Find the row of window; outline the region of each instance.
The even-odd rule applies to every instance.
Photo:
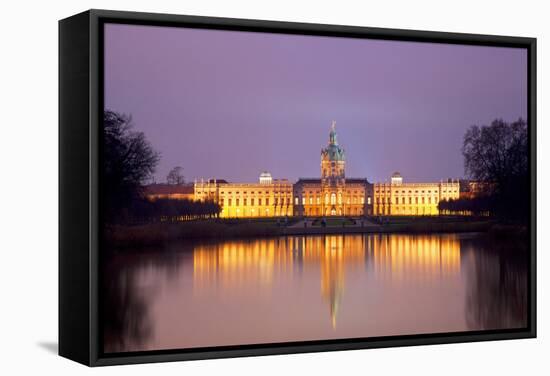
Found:
[[[305,191],[301,194],[304,195],[308,195],[306,194],[313,195],[320,194],[320,192],[311,191],[307,192]],[[356,191],[346,191],[347,194],[353,194],[358,195],[363,193],[363,192],[355,190]],[[296,195],[298,195],[297,193]]]
[[[378,204],[388,204],[392,203],[397,204],[406,204],[407,202],[408,201],[408,204],[413,204],[413,198],[415,204],[420,204],[418,203],[424,204],[429,203],[427,204],[432,204],[432,197],[421,197],[419,203],[419,197],[408,197],[408,199],[405,197],[401,197],[401,200],[399,197],[395,197],[393,201],[392,199],[388,197],[384,198],[379,198],[379,196],[376,200],[377,205]],[[433,204],[437,203],[437,200],[434,196],[433,200]]]
[[[333,209],[325,208],[324,214],[328,216],[329,215],[363,215],[363,209],[356,209],[358,208],[345,210],[344,211],[340,208],[337,210]],[[306,216],[317,216],[321,215],[322,212],[320,208],[306,208],[304,212]]]
[[[320,201],[320,197],[316,197],[314,201],[313,197],[309,197],[309,200],[306,200],[306,198],[302,196],[302,205],[307,205],[305,204],[313,205],[315,200],[315,204],[319,205],[321,203]],[[346,201],[346,204],[356,204],[361,203],[359,204],[364,204],[364,197],[354,197],[352,198],[348,197]],[[339,203],[337,204],[342,204],[342,198],[338,196],[338,200],[337,200],[331,196],[331,197],[330,201],[328,197],[329,196],[325,197],[325,205],[330,205],[328,204],[335,205],[337,201]],[[295,205],[299,205],[299,199],[297,196],[295,199]],[[369,196],[369,200],[370,202],[370,198]]]
[[[457,189],[451,190],[450,188],[448,191],[446,190],[441,191],[444,193],[457,193],[458,191]],[[390,193],[390,190],[380,190],[380,192],[377,188],[375,191],[375,193]],[[399,194],[400,192],[398,191],[393,191],[394,194]],[[406,194],[407,193],[404,189],[403,191],[401,191],[402,194]],[[419,193],[418,189],[413,192],[416,194],[418,194]],[[429,194],[431,194],[432,193],[431,189],[426,192]],[[412,190],[410,190],[409,189],[408,194],[412,194]],[[423,190],[422,189],[421,194],[425,194],[425,190]],[[438,191],[433,191],[434,194],[438,193]]]
[[[223,217],[255,217],[272,216],[270,215],[277,216],[292,216],[292,210],[288,209],[286,211],[284,207],[279,210],[274,209],[271,213],[269,208],[261,209],[253,209],[255,208],[248,209],[244,209],[239,208],[233,209],[228,209],[226,208],[222,214]]]
[[[272,193],[276,195],[279,194],[288,194],[291,192],[290,188],[289,190],[281,191],[265,191],[265,193],[266,194],[268,195]],[[244,194],[249,194],[253,195],[257,193],[254,191],[249,192],[247,191],[245,191],[241,192]],[[230,191],[226,194],[232,194],[239,195],[240,193],[240,191],[238,191],[234,192]],[[220,191],[220,194],[223,195],[226,193],[223,191]],[[261,194],[264,193],[264,192],[260,191],[258,191],[257,194]]]
[[[281,198],[282,199],[274,198],[274,205],[290,205],[291,203],[290,197],[285,199]],[[249,198],[251,199],[244,198],[242,201],[243,206],[248,206],[249,203],[251,207],[254,206],[256,202],[254,198]],[[263,201],[262,198],[257,198],[257,206],[262,206],[262,203],[265,203],[265,207],[270,205],[270,199],[266,197]],[[240,206],[241,201],[237,197],[233,202],[233,199],[229,198],[227,200],[227,206],[232,206],[235,201],[235,206]],[[221,205],[224,206],[226,201],[223,197],[220,201]]]
[[[375,211],[375,215],[391,215],[389,214],[398,215],[435,215],[439,213],[437,207],[419,207],[415,208],[405,207],[393,207],[389,210],[387,206],[385,209],[381,208]]]
[[[324,200],[324,204],[327,205],[332,204],[330,205],[343,204],[343,199],[342,194],[335,195],[337,193],[330,193],[330,198],[328,194],[325,194]],[[321,204],[321,196],[312,197],[310,196],[308,201],[306,197],[301,197],[301,204],[305,206],[308,202],[310,205],[317,204],[317,205]],[[359,197],[355,196],[351,197],[348,196],[346,199],[346,204],[364,204],[364,196]],[[299,205],[300,201],[300,197],[295,197],[295,205]],[[370,206],[370,195],[368,198],[368,203]]]

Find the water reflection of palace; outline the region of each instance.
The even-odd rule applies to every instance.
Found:
[[[193,277],[194,289],[198,294],[203,289],[214,287],[222,291],[234,290],[244,288],[270,288],[277,275],[299,275],[304,268],[317,268],[320,272],[320,294],[329,306],[331,325],[335,327],[345,288],[345,273],[350,273],[357,268],[364,268],[374,278],[398,282],[410,279],[432,280],[455,275],[460,271],[460,244],[457,235],[328,235],[307,237],[301,236],[269,239],[229,241],[197,246],[194,251],[193,260]]]
[[[432,279],[437,277],[454,275],[460,271],[460,244],[457,235],[421,235],[415,236],[394,234],[396,235],[380,235],[371,237],[369,244],[369,258],[377,275],[382,278],[388,277],[394,280],[419,279]]]

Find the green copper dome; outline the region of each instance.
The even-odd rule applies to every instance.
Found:
[[[337,134],[335,128],[335,121],[332,122],[331,130],[329,136],[329,143],[327,147],[321,150],[321,154],[323,158],[326,158],[331,161],[345,161],[345,153],[344,149],[339,146],[337,140]]]

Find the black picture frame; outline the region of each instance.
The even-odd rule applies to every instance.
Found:
[[[161,14],[99,10],[90,10],[59,21],[59,355],[89,366],[248,356],[436,344],[528,338],[536,338],[536,38],[531,38],[344,26]],[[528,52],[528,111],[531,205],[529,246],[530,250],[528,288],[528,327],[524,329],[485,331],[461,333],[448,333],[286,343],[127,353],[103,354],[100,348],[100,303],[98,287],[101,213],[99,204],[100,126],[103,103],[102,87],[103,83],[103,25],[107,22],[135,24],[308,35],[490,46],[516,47],[525,48]]]

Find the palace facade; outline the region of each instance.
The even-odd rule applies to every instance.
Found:
[[[398,171],[392,175],[390,183],[378,183],[374,184],[374,215],[435,215],[439,214],[438,205],[441,200],[458,199],[460,195],[460,188],[458,180],[450,180],[434,183],[403,183],[403,179]]]
[[[294,185],[293,193],[294,199],[294,212],[299,216],[360,216],[372,214],[372,185],[364,178],[346,178],[345,171],[346,160],[345,151],[338,143],[335,127],[335,122],[333,122],[329,136],[328,146],[321,150],[321,178],[299,179]]]
[[[160,185],[146,186],[147,197],[152,200],[160,198],[187,199],[202,201],[211,200],[219,203],[222,209],[219,217],[228,218],[278,217],[297,216],[313,217],[336,216],[346,216],[357,217],[361,216],[430,215],[439,215],[438,205],[441,200],[458,199],[460,195],[459,180],[451,180],[429,183],[404,183],[401,175],[397,172],[393,174],[389,183],[371,183],[365,178],[347,178],[345,173],[346,163],[345,151],[338,141],[334,121],[331,127],[327,146],[321,149],[320,168],[320,178],[301,178],[293,184],[288,179],[275,179],[267,172],[262,172],[257,183],[244,182],[240,183],[233,183],[218,179],[195,181],[194,185],[174,186]]]
[[[214,180],[195,182],[194,187],[194,199],[203,201],[208,200],[213,200],[220,204],[222,208],[220,215],[223,218],[264,217],[280,217],[293,216],[292,191],[292,184],[286,179],[273,179],[269,173],[264,172],[260,176],[259,183],[229,183],[223,180]]]

